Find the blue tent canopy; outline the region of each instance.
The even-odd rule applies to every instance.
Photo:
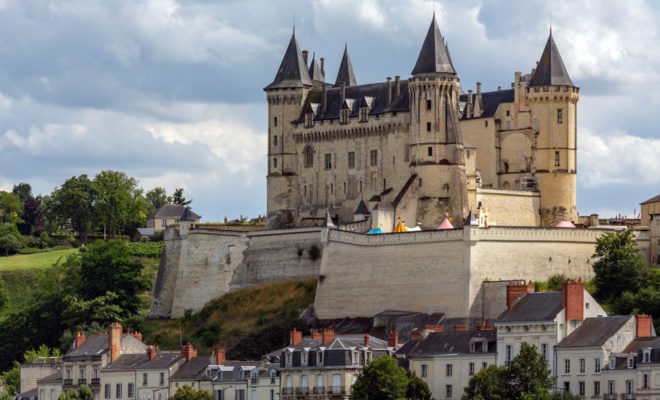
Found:
[[[373,228],[368,231],[367,234],[382,234],[384,233],[382,229],[379,227],[375,228]]]

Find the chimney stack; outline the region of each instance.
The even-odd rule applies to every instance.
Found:
[[[566,310],[566,320],[575,320],[584,321],[584,284],[580,279],[576,280],[568,279],[562,283],[562,305]]]
[[[301,331],[297,331],[295,327],[290,333],[290,345],[296,345],[302,341],[302,333]]]
[[[636,319],[636,338],[647,338],[653,336],[652,327],[652,321],[651,316],[644,314],[635,315]]]
[[[387,77],[387,103],[388,105],[391,104],[392,100],[392,86],[391,77]]]
[[[398,332],[395,330],[390,330],[388,335],[387,342],[388,347],[391,347],[395,349],[393,350],[397,350],[399,346],[398,336]]]
[[[398,76],[395,76],[395,98],[398,98],[400,95],[400,76],[396,75]]]
[[[142,341],[143,337],[141,333],[136,331],[136,332],[133,333],[133,335],[137,340]]]
[[[525,296],[528,292],[528,286],[524,280],[517,280],[515,281],[510,281],[506,288],[506,299],[507,309],[510,310],[518,298]]]
[[[310,331],[311,337],[311,339],[316,340],[317,340],[321,339],[321,335],[320,331],[314,329]]]
[[[481,88],[482,84],[481,82],[477,82],[476,85],[476,94],[479,95],[481,94]]]
[[[216,351],[216,364],[219,365],[223,363],[226,359],[226,356],[224,348],[221,348]]]
[[[324,345],[329,343],[335,339],[335,333],[333,329],[325,329],[324,327],[321,337],[322,344]]]
[[[187,344],[182,346],[181,349],[180,353],[181,357],[188,361],[193,358],[197,357],[197,352],[189,341]]]
[[[364,338],[364,346],[369,346],[369,334],[367,333],[365,333]]]
[[[120,354],[121,350],[121,346],[122,326],[117,322],[110,325],[108,333],[108,345],[110,352],[110,362],[114,361]]]
[[[481,320],[477,325],[477,329],[480,331],[494,331],[495,329],[494,324],[492,323],[487,322],[486,320]]]
[[[78,332],[75,338],[74,344],[74,348],[78,348],[79,347],[86,341],[86,337],[84,333],[85,332]]]
[[[345,82],[342,82],[341,87],[341,102],[340,107],[342,107],[346,97],[346,87]]]
[[[418,329],[413,329],[415,330],[411,331],[411,340],[415,341],[421,339],[422,337],[422,331]]]
[[[324,62],[325,60],[322,56],[320,59],[320,67],[322,75],[325,77]]]
[[[322,114],[325,114],[327,109],[327,85],[323,84],[322,87],[322,107],[321,105],[322,110]]]
[[[150,360],[154,359],[156,354],[156,350],[155,346],[151,345],[150,344],[147,348],[147,356],[148,360]]]
[[[465,325],[454,325],[454,331],[457,332],[465,332],[467,329]]]
[[[302,54],[306,69],[307,67],[308,69],[308,51],[303,49]]]
[[[444,331],[442,325],[424,325],[423,328],[424,331],[427,331],[433,333],[441,333]]]
[[[473,109],[472,90],[468,90],[467,113],[467,117],[470,118],[473,116]]]

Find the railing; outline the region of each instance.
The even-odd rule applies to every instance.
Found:
[[[294,393],[294,388],[288,387],[282,389],[282,395],[293,395]]]
[[[91,385],[96,386],[100,385],[100,378],[92,378],[91,381]]]
[[[314,387],[313,390],[313,394],[324,394],[325,392],[325,388],[323,387]]]
[[[72,386],[73,384],[73,379],[64,379],[63,382],[64,386]]]
[[[87,381],[86,378],[81,378],[79,379],[78,380],[78,385],[81,385],[86,384]]]
[[[259,384],[259,378],[253,377],[251,379],[251,384],[255,385]]]
[[[277,383],[276,382],[276,378],[275,377],[271,377],[270,379],[270,383],[273,384]]]
[[[298,387],[300,388],[296,388],[296,395],[302,395],[302,396],[310,394],[309,393],[309,388],[307,387]]]
[[[345,394],[346,392],[345,388],[342,386],[331,386],[330,388],[329,386],[327,393],[330,394]]]

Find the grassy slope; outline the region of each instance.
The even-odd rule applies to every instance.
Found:
[[[177,320],[148,320],[143,322],[142,331],[145,341],[159,345],[162,349],[179,349],[180,340],[193,342],[202,354],[209,354],[211,350],[221,345],[227,348],[229,356],[243,359],[256,357],[284,344],[287,338],[287,332],[296,324],[301,312],[313,302],[316,289],[316,279],[303,281],[276,283],[259,286],[230,293],[210,302],[199,312]],[[252,340],[257,337],[261,340]]]
[[[18,254],[7,257],[0,257],[0,271],[10,271],[34,269],[43,269],[51,266],[61,258],[78,251],[78,249],[67,249],[56,251],[25,255]]]

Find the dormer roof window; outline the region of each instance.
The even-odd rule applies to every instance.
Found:
[[[634,359],[632,355],[629,355],[627,358],[627,365],[628,369],[630,369],[634,368]]]
[[[316,116],[318,113],[319,108],[319,104],[317,103],[309,103],[305,108],[304,112],[305,118],[305,126],[306,128],[310,128],[314,126],[314,120]]]
[[[340,112],[340,123],[342,124],[346,124],[350,121],[349,120],[351,114],[355,103],[355,99],[345,99],[342,105]]]
[[[650,349],[648,348],[644,349],[643,350],[643,363],[649,363],[650,361]]]
[[[616,365],[616,360],[615,356],[610,356],[609,363],[609,369],[615,369]]]

